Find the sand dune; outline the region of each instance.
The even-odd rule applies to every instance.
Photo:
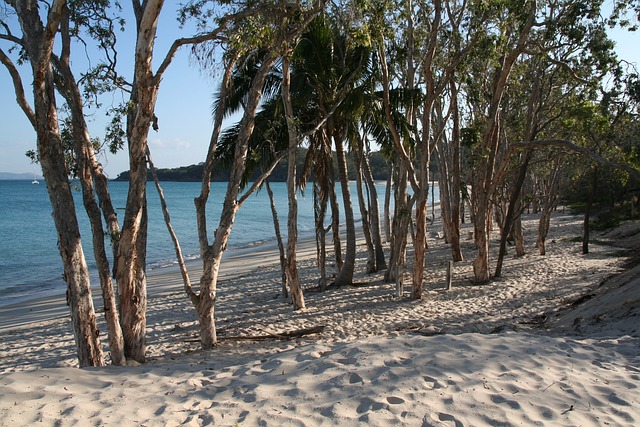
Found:
[[[111,425],[118,426],[229,425],[333,425],[502,426],[521,425],[631,426],[640,424],[640,339],[637,331],[640,294],[639,267],[631,267],[619,248],[640,248],[637,222],[626,235],[602,235],[586,257],[572,238],[580,234],[580,219],[558,212],[553,219],[547,257],[539,257],[532,246],[523,258],[508,256],[502,278],[482,287],[471,283],[472,241],[463,242],[466,261],[456,264],[452,291],[445,290],[445,269],[450,253],[441,239],[430,239],[426,297],[421,301],[396,298],[394,287],[382,282],[382,274],[368,276],[359,270],[358,281],[369,286],[339,288],[322,293],[309,291],[318,279],[313,260],[313,246],[307,242],[299,267],[306,287],[307,311],[293,312],[289,303],[279,296],[279,270],[275,254],[267,247],[258,255],[229,256],[219,288],[218,325],[220,337],[274,333],[322,325],[325,332],[287,341],[224,341],[213,351],[198,350],[196,316],[182,292],[178,273],[168,268],[149,274],[149,363],[141,366],[76,369],[72,335],[65,315],[38,322],[18,321],[18,311],[28,319],[29,306],[13,307],[14,322],[0,311],[0,425]],[[529,243],[534,241],[535,216],[524,222]],[[43,312],[32,320],[42,320]]]

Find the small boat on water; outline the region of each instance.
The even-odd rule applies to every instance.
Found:
[[[34,184],[39,184],[39,181],[38,180],[34,178],[33,182],[32,180],[32,184],[36,185]]]

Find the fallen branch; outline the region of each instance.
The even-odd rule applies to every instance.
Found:
[[[296,330],[277,333],[273,333],[266,331],[268,335],[258,335],[236,336],[220,336],[216,339],[219,341],[257,341],[273,339],[278,340],[289,340],[313,334],[322,333],[326,328],[326,326],[322,325],[309,328],[305,328]],[[192,340],[185,340],[185,342],[200,342],[199,338]]]

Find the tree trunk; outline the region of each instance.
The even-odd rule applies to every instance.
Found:
[[[282,285],[282,293],[284,298],[288,298],[286,267],[286,258],[285,251],[281,234],[277,210],[275,204],[274,195],[268,179],[264,182],[269,196],[275,234],[279,251],[279,255],[281,271]]]
[[[356,180],[358,201],[361,214],[363,234],[364,234],[368,257],[366,270],[368,275],[377,271],[376,264],[376,256],[372,236],[372,227],[369,218],[369,212],[367,206],[371,204],[364,200],[365,198],[363,190],[364,148],[363,140],[364,136],[359,138],[357,148],[353,153],[356,165]]]
[[[481,283],[489,280],[489,234],[491,218],[491,207],[488,198],[489,195],[480,190],[480,194],[476,194],[476,204],[473,209],[474,213],[474,236],[477,252],[477,256],[473,263],[473,268],[475,280]]]
[[[65,5],[65,1],[55,0],[50,6],[46,26],[41,22],[37,6],[28,2],[16,2],[14,7],[23,33],[22,37],[26,53],[33,70],[33,89],[35,113],[34,125],[37,135],[38,154],[52,207],[52,215],[58,235],[58,245],[63,264],[65,280],[67,284],[67,303],[70,308],[78,359],[80,367],[93,366],[102,366],[104,362],[92,299],[89,274],[83,251],[73,198],[68,181],[68,173],[58,121],[55,92],[51,62],[51,56],[54,40]]]
[[[385,274],[385,282],[396,282],[396,293],[399,298],[402,297],[404,284],[404,277],[405,256],[407,240],[408,228],[411,221],[411,205],[409,199],[407,188],[407,172],[403,163],[399,163],[397,171],[398,175],[397,184],[395,188],[395,199],[394,214],[392,224],[391,246],[389,263],[388,264],[389,268]]]
[[[107,326],[111,360],[114,365],[122,366],[126,364],[126,359],[124,353],[124,340],[118,314],[116,297],[105,247],[104,232],[101,214],[101,210],[96,201],[96,194],[94,190],[94,176],[105,219],[110,230],[109,235],[116,240],[114,244],[117,249],[119,233],[119,227],[107,187],[107,181],[95,156],[88,128],[83,111],[83,100],[76,80],[70,68],[69,55],[71,51],[71,45],[69,25],[69,15],[65,12],[61,27],[63,54],[56,63],[61,77],[59,86],[71,112],[72,128],[78,165],[78,176],[82,189],[83,203],[91,225],[94,257],[98,271],[104,306],[105,318]]]
[[[394,169],[395,162],[390,162],[389,173],[385,189],[384,210],[384,234],[386,242],[391,242],[391,228],[390,209],[391,193],[392,193]]]
[[[534,24],[537,10],[535,2],[531,2],[526,22],[520,27],[516,45],[503,53],[500,63],[495,69],[492,87],[491,100],[488,106],[487,117],[480,146],[478,147],[481,151],[481,159],[476,166],[477,171],[473,188],[475,195],[473,211],[475,241],[478,251],[477,256],[473,264],[475,280],[479,282],[485,282],[489,280],[489,245],[491,225],[491,200],[496,186],[495,173],[501,144],[500,143],[500,111],[508,80],[515,63],[525,49],[529,34]]]
[[[262,91],[266,77],[278,58],[274,53],[268,53],[253,79],[237,137],[233,162],[218,227],[215,232],[213,245],[208,244],[205,209],[208,196],[209,184],[217,140],[222,122],[223,112],[216,112],[216,120],[203,175],[203,189],[200,196],[195,201],[197,209],[198,223],[198,229],[203,265],[203,273],[200,280],[200,292],[195,303],[200,325],[200,336],[203,349],[211,349],[217,342],[217,337],[215,325],[215,303],[217,296],[217,284],[220,265],[232,228],[239,205],[237,198],[244,171],[248,149],[248,142],[254,129],[255,115],[262,95]],[[224,89],[228,86],[232,64],[230,64],[225,75]]]
[[[521,199],[519,199],[517,208],[518,214],[514,221],[513,226],[514,237],[515,241],[516,255],[518,257],[523,257],[526,253],[525,244],[522,225],[522,203]]]
[[[341,135],[334,135],[334,139],[338,163],[338,168],[345,214],[346,238],[346,246],[344,263],[337,276],[335,282],[336,286],[344,286],[352,284],[355,267],[356,246],[355,223],[348,179],[346,155],[344,149]]]
[[[297,220],[298,210],[296,190],[296,152],[298,144],[298,139],[289,90],[290,86],[290,75],[289,58],[285,55],[283,62],[282,96],[287,124],[289,142],[288,153],[288,168],[287,183],[289,210],[288,213],[288,234],[286,264],[286,270],[287,280],[291,290],[291,294],[294,310],[305,309],[305,304],[302,290],[298,275],[296,261],[297,239]]]
[[[450,85],[452,89],[451,101],[452,103],[452,136],[453,154],[451,172],[452,179],[451,190],[449,194],[450,200],[451,218],[450,225],[450,237],[452,256],[453,261],[463,261],[464,257],[461,251],[460,242],[460,233],[461,215],[464,223],[464,206],[461,202],[461,175],[460,152],[460,124],[457,98],[458,90],[456,85],[452,78]]]
[[[146,286],[146,260],[147,226],[148,221],[146,192],[147,174],[147,148],[149,128],[155,117],[154,110],[161,76],[154,76],[152,68],[154,45],[159,17],[164,3],[160,0],[151,0],[136,9],[137,38],[135,51],[134,80],[127,119],[127,133],[130,169],[129,180],[129,188],[121,236],[115,263],[116,276],[119,292],[119,309],[125,344],[125,356],[141,363],[145,362],[146,342],[145,336],[147,299]]]
[[[363,171],[366,183],[368,187],[370,195],[370,219],[373,243],[375,254],[376,272],[387,268],[380,229],[380,215],[379,210],[378,195],[377,191],[367,156],[363,155]]]
[[[545,243],[550,224],[551,211],[543,210],[540,217],[538,229],[538,237],[536,245],[538,246],[539,254],[543,256],[546,255],[546,248]]]
[[[506,240],[514,224],[514,218],[519,218],[520,214],[519,210],[521,197],[520,195],[526,176],[528,170],[528,166],[532,156],[532,152],[530,149],[525,152],[523,161],[520,167],[515,183],[513,183],[513,191],[508,204],[507,212],[502,224],[501,235],[498,258],[494,277],[500,277],[504,258],[506,251]],[[523,245],[521,245],[521,251],[524,251]]]
[[[415,259],[413,271],[412,290],[412,299],[422,299],[423,277],[427,239],[426,236],[427,210],[427,199],[426,195],[420,195],[416,201],[416,234],[414,247]]]
[[[329,193],[329,198],[331,210],[331,225],[334,249],[336,273],[337,274],[342,270],[343,264],[340,230],[340,212],[335,189],[335,183],[332,177],[330,178]],[[331,176],[333,176],[333,168],[331,168]]]
[[[314,195],[314,209],[315,227],[317,256],[317,262],[320,273],[319,286],[320,290],[325,291],[327,286],[326,267],[326,236],[327,230],[324,226],[324,221],[327,204],[327,196],[326,192],[321,191],[317,174],[313,182]]]
[[[560,162],[557,158],[546,182],[542,184],[544,194],[542,195],[540,215],[538,230],[538,235],[536,245],[541,256],[546,254],[545,240],[549,230],[550,225],[551,213],[555,208],[558,198],[558,185],[559,173],[561,166]]]

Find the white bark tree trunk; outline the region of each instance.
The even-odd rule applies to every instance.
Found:
[[[16,2],[13,6],[17,15],[22,32],[22,46],[25,50],[33,71],[33,91],[35,111],[35,118],[33,122],[37,135],[38,153],[52,208],[52,213],[58,236],[58,244],[63,264],[65,281],[67,282],[67,303],[70,308],[79,364],[81,367],[90,366],[103,366],[104,360],[98,334],[95,312],[91,295],[90,279],[82,247],[74,203],[68,180],[68,174],[59,126],[51,61],[54,40],[66,2],[62,0],[55,0],[50,6],[47,16],[47,23],[43,24],[38,13],[38,7],[35,1]]]

